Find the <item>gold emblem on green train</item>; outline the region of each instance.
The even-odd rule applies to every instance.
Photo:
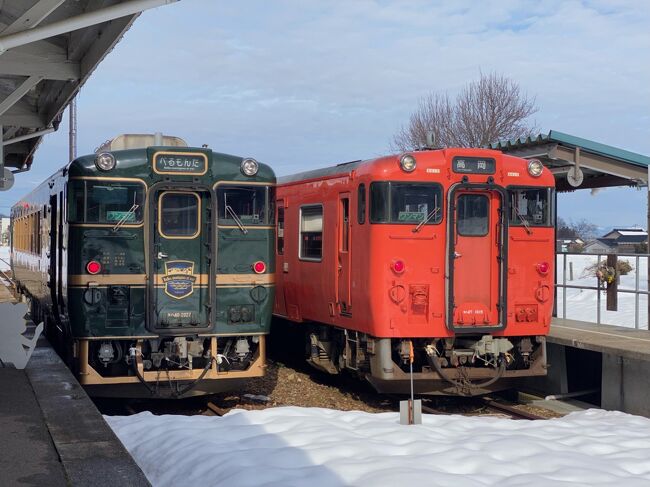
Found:
[[[177,299],[183,299],[191,295],[194,289],[194,284],[197,278],[194,274],[194,262],[188,261],[177,260],[165,262],[165,275],[162,279],[165,293],[171,297]]]

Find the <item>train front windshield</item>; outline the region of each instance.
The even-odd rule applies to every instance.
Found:
[[[217,193],[219,212],[219,223],[223,225],[235,224],[237,220],[246,225],[268,225],[273,224],[274,214],[273,203],[275,198],[273,192],[274,188],[267,186],[238,186],[225,185],[218,186]]]
[[[383,181],[370,183],[370,192],[371,208],[370,215],[371,223],[417,224],[425,221],[429,224],[438,224],[442,219],[442,212],[440,207],[442,202],[442,189],[440,185],[435,183],[412,183]]]
[[[70,212],[69,221],[77,223],[89,223],[112,224],[122,221],[126,223],[138,223],[142,221],[145,188],[143,184],[138,182],[131,182],[104,180],[73,180],[71,193],[69,198],[70,204]]]
[[[553,226],[554,222],[554,192],[553,188],[512,188],[508,190],[509,198],[509,222],[510,226],[535,226],[546,227]]]

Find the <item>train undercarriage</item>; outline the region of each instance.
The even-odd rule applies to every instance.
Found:
[[[545,336],[495,337],[491,335],[464,335],[453,338],[378,338],[365,334],[324,325],[311,325],[306,335],[308,348],[307,361],[313,366],[330,374],[338,374],[345,370],[350,371],[369,381],[376,390],[383,393],[410,393],[410,371],[412,359],[414,392],[418,394],[475,396],[512,387],[515,380],[525,377],[546,375],[546,357]]]
[[[89,340],[85,339],[75,340],[75,362],[80,383],[94,396],[151,397],[174,398],[227,391],[236,388],[244,379],[263,376],[266,353],[265,336],[261,335],[220,337],[212,336],[194,336],[111,340],[97,339]]]
[[[207,335],[152,337],[103,337],[91,338],[71,337],[65,324],[57,322],[49,309],[44,309],[34,300],[30,300],[32,321],[44,323],[46,336],[59,355],[77,377],[90,396],[101,397],[162,398],[175,398],[221,392],[235,389],[240,386],[243,380],[264,375],[266,359],[266,336],[258,334],[234,336],[211,336]]]

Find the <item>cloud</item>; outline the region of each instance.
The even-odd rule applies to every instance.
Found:
[[[433,90],[454,93],[483,72],[498,71],[515,79],[538,103],[537,125],[544,130],[555,129],[646,154],[650,153],[650,89],[650,2],[624,1],[494,1],[356,0],[352,2],[283,0],[275,1],[215,2],[211,0],[188,0],[144,13],[96,71],[79,96],[79,147],[82,152],[92,151],[99,143],[119,133],[161,131],[183,137],[196,146],[207,142],[214,150],[252,156],[271,164],[282,174],[342,161],[385,154],[394,133],[405,123],[420,97]],[[34,174],[45,175],[66,162],[65,135],[50,135],[37,154]]]

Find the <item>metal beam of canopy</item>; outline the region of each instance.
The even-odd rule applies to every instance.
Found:
[[[31,168],[34,154],[43,135],[57,129],[63,112],[96,67],[114,47],[142,11],[179,1],[174,0],[4,0],[0,4],[0,123],[2,139],[0,145],[0,175],[4,166],[24,170]]]

